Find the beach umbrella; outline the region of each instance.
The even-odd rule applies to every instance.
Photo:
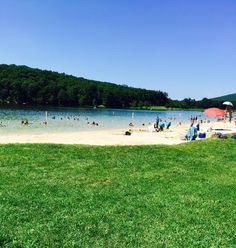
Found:
[[[227,101],[226,101],[222,104],[228,106],[233,106],[233,104],[231,102]]]
[[[209,109],[205,109],[204,114],[204,115],[209,116],[222,116],[222,118],[225,114],[225,111],[221,109],[217,108],[207,108]]]

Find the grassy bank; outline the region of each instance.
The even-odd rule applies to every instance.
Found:
[[[190,111],[202,111],[205,109],[201,108],[186,108],[188,109],[184,108],[170,108],[163,106],[152,106],[147,109],[154,110],[175,110]]]
[[[169,108],[165,106],[151,106],[149,107],[131,107],[128,109],[144,110],[148,110],[163,111],[169,110],[176,111],[202,111],[205,109],[201,108]]]
[[[174,146],[95,147],[81,146],[51,145],[0,145],[0,247],[175,247],[235,247],[236,185],[236,141],[228,139],[196,142]]]

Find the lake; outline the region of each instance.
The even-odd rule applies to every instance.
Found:
[[[154,122],[158,114],[163,120],[169,120],[174,124],[180,122],[187,122],[190,115],[198,116],[201,119],[205,119],[202,112],[198,111],[162,111],[140,110],[108,109],[62,108],[38,108],[22,109],[0,108],[0,121],[5,127],[0,128],[0,132],[30,132],[28,131],[37,132],[56,132],[100,130],[112,129],[127,128],[131,121],[136,127],[141,127],[143,123],[147,125]],[[22,128],[21,121],[28,119],[29,125]],[[47,111],[47,126],[41,123],[46,120],[45,111]],[[92,122],[98,123],[98,125],[91,125]]]

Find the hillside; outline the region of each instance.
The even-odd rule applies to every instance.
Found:
[[[111,83],[96,81],[55,72],[45,70],[35,69],[25,66],[10,65],[0,64],[0,104],[35,105],[66,106],[73,106],[88,107],[101,105],[112,108],[146,107],[154,105],[164,106],[169,101],[167,93],[159,91],[141,89],[137,88],[129,87],[125,85],[119,85]]]
[[[219,97],[213,98],[213,100],[226,101],[236,101],[236,93],[232,94],[226,95]]]

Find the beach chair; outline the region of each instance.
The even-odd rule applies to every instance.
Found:
[[[170,125],[171,127],[171,122],[168,122],[166,125],[166,129],[169,129]]]
[[[197,135],[197,128],[195,126],[191,126],[188,130],[187,135],[186,133],[185,139],[191,141],[196,139]]]
[[[165,123],[163,122],[162,121],[159,125],[159,131],[163,131],[164,127],[165,127]]]

